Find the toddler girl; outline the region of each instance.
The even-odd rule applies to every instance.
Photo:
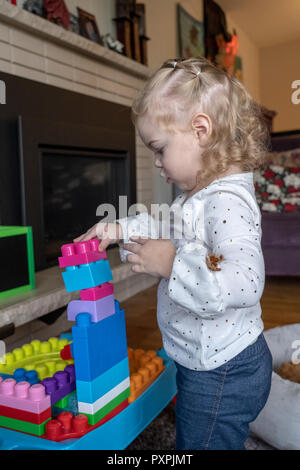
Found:
[[[164,349],[177,367],[176,449],[245,449],[244,444],[249,432],[249,423],[255,419],[266,403],[271,386],[272,358],[264,337],[260,303],[265,281],[264,262],[261,246],[261,214],[256,201],[253,182],[253,170],[261,165],[265,153],[266,133],[258,106],[239,82],[201,57],[180,60],[168,60],[153,74],[134,100],[132,111],[133,120],[143,141],[154,153],[155,166],[159,168],[167,183],[175,183],[182,191],[171,206],[180,211],[185,232],[175,235],[176,224],[171,221],[173,232],[168,239],[161,239],[159,229],[155,233],[150,215],[145,213],[119,220],[112,224],[99,223],[75,241],[87,240],[97,235],[101,238],[100,249],[105,249],[110,243],[119,241],[122,260],[132,264],[132,270],[161,278],[157,294],[157,317],[163,340]]]

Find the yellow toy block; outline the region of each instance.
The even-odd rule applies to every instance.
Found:
[[[163,364],[163,359],[157,355],[156,351],[152,350],[145,352],[144,350],[140,349],[133,350],[132,348],[128,348],[128,354],[130,374],[130,395],[127,402],[132,403],[136,399],[152,384],[165,368]]]
[[[38,340],[34,340],[29,344],[24,344],[21,348],[17,348],[10,352],[5,354],[2,363],[0,363],[0,373],[12,375],[16,369],[23,368],[26,370],[36,370],[39,379],[42,380],[47,377],[52,377],[55,372],[63,370],[69,364],[73,364],[75,360],[63,360],[60,355],[60,351],[70,342],[66,339],[59,339],[54,337],[44,342]]]

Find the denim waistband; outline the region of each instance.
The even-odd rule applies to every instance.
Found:
[[[229,361],[231,363],[237,363],[242,362],[247,359],[257,357],[261,355],[266,352],[270,352],[267,343],[263,334],[264,333],[261,333],[253,344],[251,344],[238,354]]]

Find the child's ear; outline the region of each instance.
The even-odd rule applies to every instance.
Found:
[[[193,117],[192,122],[192,128],[199,141],[200,144],[203,144],[210,137],[212,130],[212,124],[210,119],[208,115],[202,113],[198,113]]]

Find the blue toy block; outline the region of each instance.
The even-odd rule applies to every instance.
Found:
[[[22,381],[26,381],[30,383],[30,385],[34,385],[40,383],[40,381],[36,370],[31,370],[27,371],[23,368],[19,368],[14,371],[13,377],[16,381],[17,383]]]
[[[104,259],[92,263],[76,266],[67,267],[65,271],[62,273],[66,289],[69,292],[95,287],[101,284],[111,281],[113,278],[112,273],[110,267],[109,261]]]
[[[37,373],[35,370],[26,371],[26,370],[22,368],[19,368],[14,371],[13,375],[8,374],[0,373],[0,377],[2,377],[5,381],[5,379],[10,378],[14,379],[17,383],[24,381],[28,382],[31,386],[40,383]]]
[[[72,327],[73,341],[72,353],[75,363],[75,368],[76,380],[91,381],[127,357],[127,344],[124,309],[119,311],[97,323],[91,323],[91,315],[87,313],[82,313],[76,316],[76,326]]]
[[[89,381],[76,380],[76,390],[77,394],[78,402],[93,403],[101,397],[117,386],[117,385],[128,377],[129,377],[129,364],[127,357],[121,361],[93,380]]]

